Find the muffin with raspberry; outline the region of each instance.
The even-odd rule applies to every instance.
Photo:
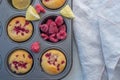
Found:
[[[57,9],[64,5],[66,1],[67,0],[42,0],[42,3],[48,8],[53,9]]]
[[[23,42],[27,40],[32,36],[33,32],[33,27],[32,23],[26,20],[25,17],[21,16],[17,17],[16,17],[11,20],[10,21],[7,26],[7,32],[9,37],[14,41],[19,42]]]
[[[56,75],[60,73],[65,69],[66,63],[66,59],[64,53],[59,50],[55,49],[51,49],[47,51],[43,54],[43,55],[41,59],[41,65],[44,71],[49,74],[52,75]]]
[[[33,65],[33,59],[31,55],[30,56],[30,52],[29,54],[26,50],[19,49],[21,50],[15,50],[9,55],[8,60],[8,66],[11,71],[16,74],[20,74],[21,75],[29,72],[31,69]]]

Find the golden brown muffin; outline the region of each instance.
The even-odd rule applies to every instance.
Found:
[[[30,71],[32,67],[33,63],[33,59],[29,53],[27,51],[23,50],[16,50],[12,52],[9,57],[8,60],[9,69],[13,72],[17,74],[24,74]]]
[[[47,51],[46,51],[42,57],[41,61],[41,65],[44,71],[49,74],[54,75],[61,73],[64,69],[66,65],[66,59],[63,53],[60,51],[56,49],[52,49]]]
[[[31,23],[32,22],[26,21],[24,17],[15,17],[17,18],[13,18],[8,24],[7,30],[8,34],[9,37],[13,40],[17,42],[22,42],[28,40],[32,35],[33,31],[33,27]]]
[[[42,2],[47,8],[54,9],[61,8],[59,7],[63,6],[66,1],[67,0],[42,0]]]
[[[17,9],[21,9],[19,10],[25,9],[30,5],[31,1],[32,0],[12,0],[12,5]]]

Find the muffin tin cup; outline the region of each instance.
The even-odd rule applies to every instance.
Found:
[[[10,35],[9,37],[7,30],[9,22],[13,19],[19,17],[25,17],[25,15],[23,14],[14,14],[14,16],[11,16],[8,20],[6,24],[6,32],[7,34],[6,34],[11,41],[17,43],[24,43],[31,40],[33,38],[34,34],[35,31],[34,30],[35,30],[34,27],[33,23],[30,21],[29,21],[32,25],[33,29],[33,34],[32,32],[31,38],[30,36],[27,40],[19,42],[18,42],[10,38]]]
[[[43,6],[43,7],[49,11],[49,10],[52,11],[60,10],[62,8],[70,1],[68,0],[66,0],[64,4],[60,7],[55,9],[52,9],[45,6],[42,2],[42,0],[39,0],[40,2]]]
[[[10,7],[17,11],[24,11],[28,8],[23,9],[19,9],[15,8],[12,4],[12,0],[6,0]],[[36,0],[31,0],[30,6],[31,5],[33,5],[35,1]],[[28,5],[28,7],[29,7],[29,6]]]
[[[22,47],[16,47],[14,48],[7,52],[9,53],[7,54],[5,60],[6,58],[5,63],[5,65],[6,69],[11,76],[18,78],[25,77],[29,75],[33,72],[35,63],[34,61],[34,57],[31,51],[29,51],[29,49]],[[23,50],[29,53],[31,56],[33,60],[33,63],[31,69],[27,72],[23,74],[17,74],[11,71],[10,67],[9,69],[8,60],[9,57],[12,53],[13,52],[17,50]]]
[[[42,70],[42,73],[43,71],[46,76],[57,77],[61,77],[61,78],[65,77],[68,73],[70,68],[71,68],[71,64],[68,63],[70,63],[70,59],[66,56],[68,56],[70,55],[66,53],[66,51],[59,47],[53,46],[51,47],[49,47],[45,49],[41,52],[43,54],[40,54],[40,58],[39,59],[40,65],[38,65],[42,68],[39,69]],[[66,65],[63,71],[57,74],[53,75],[49,74],[44,71],[41,65],[41,59],[42,57],[45,53],[46,52],[49,50],[57,50],[61,52],[62,52],[66,59]]]
[[[46,9],[46,13],[44,14],[40,14],[41,18],[39,21],[32,21],[33,27],[34,27],[34,31],[32,37],[28,40],[24,42],[19,43],[12,40],[8,36],[6,31],[8,22],[13,18],[17,16],[25,16],[26,12],[25,10],[19,10],[12,7],[12,5],[10,8],[10,5],[7,0],[2,0],[2,3],[0,4],[0,8],[2,16],[0,16],[0,21],[2,26],[0,30],[1,30],[0,42],[0,52],[2,64],[0,67],[1,67],[0,72],[0,76],[2,76],[2,79],[5,80],[29,80],[27,79],[34,80],[58,80],[64,78],[70,72],[72,65],[73,56],[72,51],[72,41],[73,37],[72,32],[72,20],[65,18],[64,19],[67,26],[67,37],[66,39],[56,43],[52,43],[44,40],[43,39],[40,35],[39,27],[38,27],[41,22],[48,16],[55,15],[60,15],[60,13],[59,13],[62,8],[54,10]],[[58,49],[63,52],[66,57],[67,61],[67,64],[64,70],[60,74],[54,75],[50,75],[46,73],[45,73],[40,65],[40,59],[44,52],[45,51],[49,49]],[[31,70],[31,71],[24,75],[17,75],[11,72],[8,67],[7,65],[7,61],[9,54],[10,56],[11,51],[12,51],[16,49],[24,49],[28,51],[33,57],[34,62],[33,67]],[[31,44],[37,41],[38,41],[40,44],[40,51],[39,53],[35,53],[30,50]],[[40,0],[34,0],[32,4],[34,6],[39,3],[42,5]],[[63,7],[67,4],[70,4],[68,5],[72,6],[72,1],[74,0],[67,0]],[[4,11],[3,9],[4,7]]]
[[[40,21],[38,26],[47,22],[47,20],[52,18],[52,20],[54,16],[54,21],[56,17],[61,15],[59,14],[47,14],[47,15],[43,17]],[[66,36],[66,38],[57,42],[53,42],[45,40],[41,37],[41,35],[39,36],[43,39],[42,40],[48,43],[49,44],[56,45],[54,44],[59,44],[63,42],[67,39],[68,36]],[[66,33],[69,34],[67,32],[69,32],[69,29],[66,21],[68,21],[64,18],[63,18],[65,26],[66,24]],[[38,32],[41,34],[41,30],[39,29],[38,28]]]

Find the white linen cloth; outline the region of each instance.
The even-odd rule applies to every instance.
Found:
[[[79,53],[80,65],[81,63],[82,67],[83,80],[120,80],[120,61],[119,63],[120,55],[120,0],[73,0],[73,11],[76,17],[73,21],[74,23],[73,29],[74,29],[75,40],[76,40]]]

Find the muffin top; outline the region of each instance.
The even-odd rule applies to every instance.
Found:
[[[12,0],[12,4],[14,8],[15,7],[17,9],[21,10],[25,9],[30,5],[31,1],[32,0]]]
[[[61,73],[64,69],[66,65],[66,59],[63,53],[60,51],[56,49],[52,49],[47,51],[43,54],[41,61],[41,65],[44,71],[49,74],[54,75]]]
[[[13,40],[17,42],[22,42],[27,40],[31,37],[33,32],[33,28],[32,23],[26,20],[25,17],[19,16],[21,17],[16,17],[11,20],[8,24],[7,30],[8,34],[9,37]]]
[[[66,1],[67,0],[42,0],[42,2],[44,5],[45,6],[48,8],[53,9],[57,9],[63,6]]]
[[[9,56],[8,61],[9,69],[13,72],[17,74],[24,74],[28,72],[29,72],[32,67],[33,63],[33,58],[32,57],[27,51],[23,50],[16,50],[12,52]]]

